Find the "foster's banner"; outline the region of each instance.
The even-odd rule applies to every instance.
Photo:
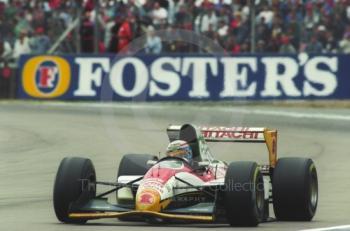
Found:
[[[252,99],[256,100],[273,99],[350,99],[350,56],[344,55],[314,55],[300,54],[292,56],[270,55],[225,56],[207,55],[135,56],[54,56],[21,56],[19,67],[17,97],[23,99],[93,100],[116,101],[134,100],[145,101],[178,100],[198,100]]]

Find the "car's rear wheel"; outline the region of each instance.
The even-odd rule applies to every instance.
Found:
[[[303,158],[280,158],[274,170],[272,181],[273,195],[273,203],[275,215],[278,220],[299,221],[310,221],[314,216],[316,211],[318,200],[318,183],[316,167],[311,159]]]
[[[96,196],[96,190],[94,182],[96,181],[96,177],[95,170],[93,164],[90,159],[81,158],[77,157],[67,157],[62,160],[58,169],[54,185],[53,200],[54,208],[57,219],[62,222],[66,223],[70,223],[81,224],[87,221],[84,219],[73,219],[69,218],[69,208],[71,203],[76,202],[79,198],[79,202],[82,203],[86,202]]]
[[[143,175],[148,171],[150,167],[147,163],[150,160],[157,160],[157,157],[149,154],[125,154],[121,160],[119,166],[117,176],[139,175]]]
[[[241,161],[243,162],[232,162],[228,167],[225,178],[225,206],[227,219],[231,226],[257,226],[262,221],[266,207],[264,196],[264,186],[263,177],[258,166],[255,162]]]

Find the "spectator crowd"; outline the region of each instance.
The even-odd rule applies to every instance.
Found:
[[[0,59],[16,59],[22,54],[45,54],[67,27],[72,24],[75,18],[81,18],[78,29],[73,31],[65,38],[66,46],[61,45],[57,51],[63,53],[72,53],[76,52],[91,53],[97,47],[99,52],[117,53],[122,52],[128,52],[128,44],[136,38],[142,37],[143,52],[155,54],[174,52],[202,52],[202,47],[178,40],[164,41],[157,31],[162,30],[174,37],[179,36],[177,29],[192,31],[209,38],[216,44],[221,46],[227,53],[232,54],[246,53],[251,51],[251,18],[253,18],[255,25],[255,52],[274,53],[295,53],[299,52],[318,53],[350,53],[350,0],[265,0],[255,1],[255,17],[251,17],[252,4],[246,0],[99,0],[98,6],[95,0],[0,0]],[[98,44],[94,44],[95,36],[98,36]],[[95,30],[95,22],[99,25]],[[79,44],[75,42],[78,37]]]

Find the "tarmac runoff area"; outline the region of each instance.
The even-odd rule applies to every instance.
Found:
[[[127,231],[142,230],[164,230],[165,227],[141,223],[120,222],[115,219],[107,219],[91,221],[82,226],[61,224],[57,220],[53,211],[52,200],[53,183],[60,160],[66,156],[83,156],[93,160],[99,180],[113,181],[116,177],[117,167],[122,155],[126,153],[150,153],[157,154],[164,151],[168,141],[165,130],[169,124],[193,123],[200,125],[247,126],[277,128],[279,133],[278,152],[280,157],[293,156],[310,157],[316,162],[319,180],[319,204],[317,213],[312,222],[273,222],[260,224],[258,228],[233,228],[224,224],[215,224],[167,225],[166,230],[177,230],[181,228],[188,230],[233,230],[350,230],[350,109],[319,107],[314,108],[261,105],[230,105],[180,104],[104,103],[18,102],[5,101],[0,103],[0,230],[33,230],[37,231],[84,230],[104,231],[113,230]],[[261,144],[214,143],[210,145],[215,156],[228,162],[236,160],[255,160],[260,163],[266,163],[267,155],[265,146]]]

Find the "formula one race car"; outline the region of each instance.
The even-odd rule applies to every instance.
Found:
[[[55,181],[53,199],[56,216],[61,222],[82,224],[91,219],[108,218],[117,218],[128,221],[141,220],[148,222],[174,222],[178,221],[222,223],[228,223],[232,226],[256,226],[260,223],[273,220],[310,221],[315,215],[318,199],[318,184],[316,168],[312,160],[303,158],[281,158],[277,160],[277,131],[265,128],[225,127],[196,127],[187,123],[182,126],[170,125],[167,129],[169,141],[180,140],[184,141],[191,147],[193,158],[190,162],[186,159],[174,156],[168,156],[159,159],[155,156],[143,154],[126,154],[121,160],[115,182],[107,182],[97,181],[94,167],[90,159],[75,157],[68,157],[63,159],[59,167]],[[208,147],[207,142],[245,142],[266,143],[269,155],[269,165],[259,165],[255,162],[247,161],[237,161],[227,164],[223,161],[214,159]],[[114,187],[106,192],[96,195],[96,185],[106,185]],[[117,204],[108,203],[107,194],[116,193]],[[269,203],[273,204],[275,219],[269,216]]]

